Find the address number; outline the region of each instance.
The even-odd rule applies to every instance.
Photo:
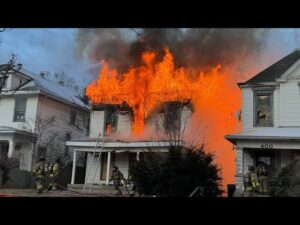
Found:
[[[263,144],[262,143],[261,148],[268,149],[272,149],[273,148],[273,144]]]

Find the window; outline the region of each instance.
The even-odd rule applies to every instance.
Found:
[[[164,125],[166,132],[170,132],[179,131],[181,123],[181,103],[179,102],[168,102],[167,104],[166,102],[164,113]]]
[[[75,125],[76,117],[76,112],[75,111],[71,111],[70,116],[70,124]]]
[[[273,104],[273,96],[271,92],[258,92],[258,90],[255,94],[255,126],[260,127],[268,127],[273,126],[273,117],[272,113],[273,109],[272,110]]]
[[[110,105],[106,107],[105,114],[105,136],[107,136],[112,133],[116,131],[117,127],[117,123],[118,115],[117,117],[118,106],[116,105]]]
[[[26,106],[27,99],[25,98],[16,98],[15,101],[15,107],[14,118],[14,122],[25,122]]]
[[[67,157],[69,154],[69,147],[66,145],[65,144],[64,157]],[[66,131],[66,136],[65,137],[66,141],[72,140],[71,139],[71,133],[67,132]]]

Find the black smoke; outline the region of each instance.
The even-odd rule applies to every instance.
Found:
[[[79,29],[76,38],[78,45],[78,54],[87,54],[91,61],[95,62],[99,62],[104,59],[113,67],[118,69],[121,73],[128,70],[129,66],[137,66],[140,62],[141,53],[147,50],[159,52],[158,57],[163,56],[163,47],[169,47],[174,56],[175,65],[204,71],[209,68],[218,64],[226,65],[234,63],[239,60],[250,55],[257,55],[264,49],[264,45],[269,33],[269,29],[234,29],[220,28],[208,29],[192,28],[186,29],[170,28],[124,29],[108,28],[104,29]]]

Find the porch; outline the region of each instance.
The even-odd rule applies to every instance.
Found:
[[[168,141],[131,141],[131,142],[107,140],[101,140],[99,144],[94,138],[93,140],[89,139],[90,140],[70,141],[69,140],[66,145],[72,147],[73,151],[73,167],[72,174],[71,185],[75,185],[76,171],[76,164],[78,160],[78,154],[84,154],[86,159],[86,166],[85,183],[90,184],[103,185],[110,185],[109,181],[112,173],[112,168],[115,164],[123,174],[126,179],[128,178],[129,174],[130,168],[146,154],[149,152],[155,152],[163,155],[163,154],[167,152],[171,144],[173,144]],[[101,155],[99,158],[99,153]]]
[[[244,191],[244,177],[249,171],[249,166],[254,166],[255,169],[259,162],[263,162],[265,165],[269,181],[278,175],[279,170],[292,162],[295,158],[300,158],[300,128],[256,128],[258,129],[247,130],[241,133],[226,136],[224,137],[235,145],[236,153],[236,188],[237,196],[240,196]]]

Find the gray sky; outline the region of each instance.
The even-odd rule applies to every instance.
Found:
[[[94,64],[88,60],[87,56],[82,55],[80,56],[76,55],[77,45],[75,40],[77,29],[29,29],[10,29],[0,34],[0,63],[6,63],[9,57],[13,53],[17,55],[18,63],[22,63],[25,69],[38,73],[42,71],[59,72],[64,71],[68,76],[72,77],[82,85],[86,85],[93,77],[90,72],[94,68],[98,68],[100,64]],[[257,62],[260,68],[262,69],[294,50],[296,48],[300,48],[300,29],[273,29],[267,40],[265,42],[265,49],[261,55],[257,55]],[[124,31],[131,35],[135,35],[129,30],[124,29]],[[246,65],[238,65],[241,67],[246,67],[250,65],[244,64]]]

